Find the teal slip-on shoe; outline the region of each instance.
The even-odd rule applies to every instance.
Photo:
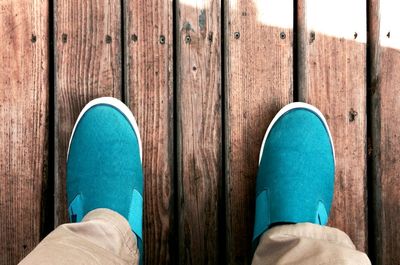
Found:
[[[316,108],[306,103],[297,102],[289,104],[279,111],[269,126],[266,133],[261,147],[256,184],[256,207],[253,243],[257,244],[260,236],[273,225],[279,224],[308,222],[323,225],[327,223],[332,202],[334,187],[335,162],[333,141],[326,121],[321,112]]]
[[[107,208],[117,212],[127,219],[132,230],[136,235],[142,261],[143,253],[142,221],[143,217],[143,176],[141,159],[142,155],[141,141],[137,124],[133,115],[127,106],[117,99],[109,97],[103,97],[90,101],[81,112],[74,127],[70,140],[67,158],[67,192],[70,222],[80,222],[89,211],[99,208]]]

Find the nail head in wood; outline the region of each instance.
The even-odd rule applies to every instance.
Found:
[[[32,34],[31,38],[31,42],[34,43],[38,40],[37,39],[36,35]]]
[[[66,35],[68,34],[63,33],[62,36],[62,43],[67,43],[68,36]]]
[[[310,32],[310,43],[312,43],[315,39],[315,32],[311,31],[313,32]]]
[[[349,112],[349,121],[352,122],[356,119],[355,118],[358,114],[357,110],[356,112],[352,107]]]
[[[186,35],[185,40],[186,43],[189,44],[191,43],[191,39],[190,35]]]
[[[209,32],[208,37],[209,42],[212,42],[213,40],[213,32]]]
[[[286,38],[286,36],[285,32],[281,32],[280,35],[280,37],[282,40]]]
[[[138,36],[136,34],[132,34],[131,36],[131,40],[134,42],[136,42],[138,40]]]
[[[234,38],[237,39],[241,38],[240,37],[240,32],[235,32],[234,34]]]
[[[160,36],[159,40],[160,44],[165,44],[165,36],[164,35],[160,35]]]
[[[107,44],[110,44],[112,41],[112,37],[110,35],[106,35],[106,36],[105,40]]]

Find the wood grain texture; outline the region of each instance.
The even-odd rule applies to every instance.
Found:
[[[293,0],[276,0],[255,2],[242,0],[234,1],[227,0],[225,6],[225,44],[225,85],[226,105],[225,109],[226,121],[226,148],[225,152],[226,162],[226,234],[227,264],[250,264],[252,257],[252,238],[254,218],[255,198],[255,186],[259,154],[263,137],[270,122],[280,108],[292,101],[293,81]]]
[[[400,20],[398,13],[398,2],[387,0],[373,0],[369,2],[370,6],[369,22],[371,64],[375,66],[371,68],[370,91],[371,97],[372,155],[373,204],[374,214],[373,224],[375,238],[376,258],[374,264],[398,264],[400,257],[400,227],[399,223],[400,209],[400,122],[400,74],[399,70],[400,64],[400,31],[398,27]]]
[[[217,235],[220,231],[219,213],[222,202],[222,167],[221,92],[221,13],[220,1],[214,0],[204,1],[177,1],[177,37],[176,41],[177,49],[176,61],[177,73],[177,138],[178,176],[179,248],[179,264],[218,264],[218,256],[223,255],[222,246],[223,240]]]
[[[299,92],[300,100],[317,106],[325,116],[330,127],[335,146],[336,164],[335,190],[329,225],[345,231],[353,241],[359,250],[366,251],[367,247],[367,215],[366,192],[366,44],[366,2],[362,0],[350,1],[342,0],[338,1],[302,0],[299,4],[299,33],[301,37],[299,47],[299,64],[297,68],[299,72]]]
[[[172,35],[172,2],[160,0],[142,0],[138,1],[126,1],[124,6],[125,12],[125,82],[125,86],[128,103],[137,120],[141,136],[143,148],[143,162],[145,185],[144,245],[145,259],[145,264],[174,264],[174,258],[174,206],[174,190],[173,167],[174,163],[173,114],[173,92],[172,49],[173,42]]]
[[[0,31],[2,36],[0,40],[0,64],[2,68],[0,72],[0,232],[0,264],[16,264],[33,249],[40,239],[41,233],[41,217],[43,213],[42,203],[43,199],[42,192],[47,182],[47,138],[49,89],[48,84],[48,1],[16,1],[8,0],[0,2]]]
[[[91,0],[87,1],[69,0],[57,0],[55,4],[55,37],[56,46],[55,56],[56,66],[55,81],[56,85],[55,144],[55,225],[67,222],[66,175],[66,157],[69,140],[75,122],[84,105],[92,99],[102,96],[111,96],[119,98],[121,94],[122,79],[121,74],[121,10],[120,1],[107,1]]]

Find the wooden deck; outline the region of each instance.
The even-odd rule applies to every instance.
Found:
[[[143,142],[145,182],[145,217],[144,228],[146,264],[249,264],[251,260],[251,239],[254,210],[255,179],[261,140],[269,123],[278,110],[287,103],[300,100],[316,105],[326,116],[334,137],[337,163],[334,203],[329,224],[347,232],[359,250],[367,251],[374,264],[400,264],[400,54],[399,3],[394,0],[252,0],[137,0],[133,1],[65,0],[2,0],[0,7],[0,264],[16,264],[54,227],[67,221],[65,185],[65,166],[67,146],[74,122],[83,106],[92,99],[101,96],[112,96],[122,99],[132,110],[138,121]]]

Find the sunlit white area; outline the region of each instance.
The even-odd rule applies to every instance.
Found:
[[[306,21],[308,30],[318,32],[332,37],[341,38],[352,40],[359,42],[366,43],[366,0],[306,0]]]
[[[255,0],[253,1],[257,11],[257,21],[265,25],[283,28],[293,28],[293,0]]]
[[[210,2],[209,1],[203,0],[179,0],[179,3],[185,5],[192,7],[198,8],[201,7],[205,7],[206,2]]]
[[[246,1],[252,1],[254,7],[256,11],[257,21],[265,25],[283,28],[293,28],[293,0],[228,0],[229,8],[234,9],[238,8],[239,1],[242,1],[242,3],[246,3]],[[205,8],[208,1],[204,0],[180,0],[179,3],[188,6],[195,8]]]
[[[304,0],[305,4],[306,25],[308,32],[312,31],[337,38],[341,38],[363,43],[366,43],[367,35],[367,9],[365,0]],[[229,8],[234,9],[241,5],[239,1],[252,1],[256,14],[257,21],[263,25],[282,28],[293,28],[293,0],[228,0]],[[380,43],[382,46],[400,49],[400,0],[380,0]],[[204,0],[180,0],[180,3],[189,6],[196,8],[207,8],[208,1]]]
[[[399,31],[400,23],[400,0],[381,0],[380,3],[380,44],[383,46],[398,49],[400,49],[400,29]]]

